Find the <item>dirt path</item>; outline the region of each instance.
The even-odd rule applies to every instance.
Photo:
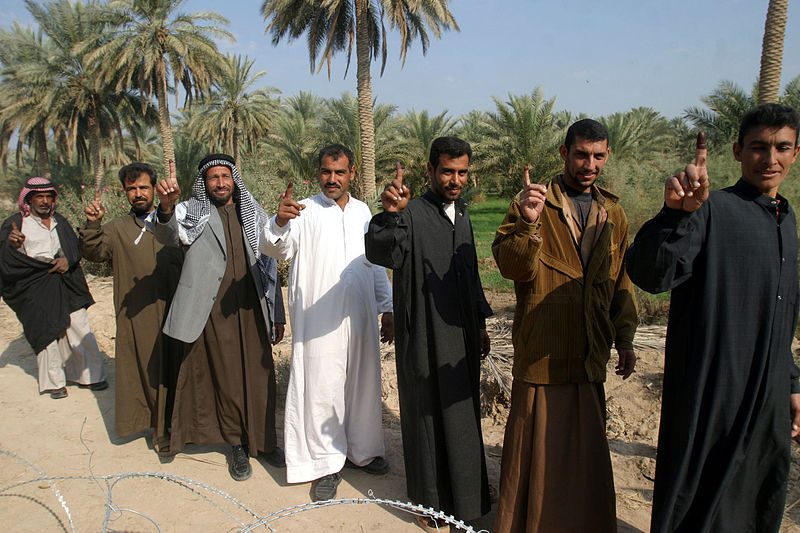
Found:
[[[90,287],[97,302],[88,312],[101,349],[107,354],[112,388],[96,393],[70,386],[68,399],[56,401],[36,393],[36,358],[22,336],[18,320],[4,303],[0,305],[0,488],[19,484],[0,493],[0,517],[6,531],[70,531],[70,518],[77,531],[100,531],[109,508],[109,530],[147,532],[160,531],[231,531],[256,521],[256,517],[309,502],[310,484],[286,485],[284,472],[262,463],[255,464],[252,479],[238,484],[229,478],[223,448],[197,447],[167,463],[161,463],[144,438],[118,439],[113,435],[114,325],[110,278],[90,279]],[[625,383],[613,375],[607,385],[609,420],[608,430],[614,467],[619,523],[621,532],[647,531],[657,435],[662,356],[658,347],[664,331],[658,328],[646,330],[654,349],[641,351],[638,372]],[[384,477],[375,477],[346,469],[338,498],[378,498],[406,501],[394,363],[390,352],[385,352],[383,368],[384,427],[388,458],[393,470]],[[418,532],[410,514],[380,505],[335,505],[292,514],[272,524],[274,531],[291,532],[336,531]],[[496,487],[506,412],[504,405],[495,402],[485,405],[484,431],[490,479]],[[489,298],[498,315],[496,322],[498,351],[511,342],[502,337],[510,325],[512,300],[509,295],[493,294]],[[289,343],[284,339],[275,354],[279,389],[278,424],[281,435],[283,402],[288,376]],[[800,499],[800,461],[795,451],[788,504]],[[787,513],[784,531],[800,531],[800,504]],[[477,529],[491,529],[494,513],[472,524]],[[69,479],[25,482],[47,476]],[[496,388],[487,387],[487,400],[495,396]]]

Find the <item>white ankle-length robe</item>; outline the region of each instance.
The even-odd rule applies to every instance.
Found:
[[[321,193],[300,202],[306,206],[299,216],[281,228],[272,220],[265,230],[267,243],[264,252],[276,258],[292,260],[288,285],[293,354],[285,411],[284,435],[288,483],[307,482],[342,470],[346,457],[361,467],[384,453],[382,425],[378,314],[392,311],[391,289],[385,269],[367,262],[364,250],[364,237],[371,215],[367,205],[350,196],[344,209]]]

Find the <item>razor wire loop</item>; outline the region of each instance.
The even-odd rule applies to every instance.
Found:
[[[5,495],[10,489],[41,482],[47,482],[68,518],[69,531],[77,533],[73,520],[72,514],[66,500],[54,483],[58,481],[94,481],[105,493],[105,512],[101,531],[107,532],[113,512],[135,514],[150,522],[159,533],[161,528],[157,521],[141,511],[116,506],[113,497],[113,490],[120,481],[136,478],[154,479],[173,483],[201,497],[206,503],[220,511],[239,526],[238,532],[246,533],[263,526],[273,532],[272,523],[301,513],[338,505],[355,505],[372,504],[388,507],[419,516],[426,516],[469,533],[489,533],[484,530],[477,530],[462,521],[435,509],[417,504],[375,497],[371,489],[367,498],[348,498],[305,503],[280,509],[266,515],[261,515],[245,503],[224,491],[208,484],[186,477],[163,472],[136,471],[98,476],[91,472],[90,476],[50,476],[31,462],[15,453],[0,448],[0,454],[15,459],[36,472],[39,476],[35,478],[14,483],[0,488],[0,495]],[[203,491],[213,494],[229,502],[252,517],[254,521],[248,524],[243,522],[226,509],[209,498]]]

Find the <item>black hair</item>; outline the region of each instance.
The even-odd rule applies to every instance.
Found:
[[[139,178],[140,174],[145,173],[149,175],[151,185],[155,185],[157,181],[157,174],[154,168],[145,163],[139,162],[134,162],[122,167],[119,171],[119,179],[123,187],[125,187],[126,183],[134,181]]]
[[[599,122],[592,119],[583,119],[574,123],[568,128],[565,139],[564,144],[568,151],[578,138],[589,141],[596,142],[605,140],[608,141],[609,136],[606,127]]]
[[[789,127],[795,130],[795,145],[797,145],[800,132],[800,115],[796,110],[791,107],[779,104],[770,103],[760,105],[749,111],[745,114],[741,121],[737,141],[740,146],[744,144],[744,139],[747,133],[756,128],[763,126],[778,128]]]
[[[353,151],[341,144],[335,143],[324,147],[319,151],[318,158],[318,166],[321,166],[324,157],[329,157],[337,161],[340,157],[345,156],[348,161],[348,168],[352,168],[355,164]]]
[[[471,162],[472,156],[472,150],[469,143],[459,138],[452,136],[443,136],[435,139],[431,144],[429,156],[429,162],[435,171],[438,166],[441,154],[445,154],[453,158],[460,157],[466,155]]]

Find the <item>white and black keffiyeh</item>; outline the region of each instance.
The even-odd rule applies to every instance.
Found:
[[[206,191],[205,178],[205,172],[215,166],[225,166],[230,169],[235,185],[233,196],[234,200],[238,207],[238,211],[244,234],[257,260],[263,287],[271,302],[274,297],[270,291],[276,286],[277,280],[276,260],[259,253],[259,237],[262,230],[269,222],[269,217],[247,189],[236,166],[230,160],[221,158],[211,158],[200,167],[192,188],[190,197],[184,202],[186,210],[185,215],[178,219],[184,244],[189,245],[201,234],[210,216],[211,210],[211,202]]]

